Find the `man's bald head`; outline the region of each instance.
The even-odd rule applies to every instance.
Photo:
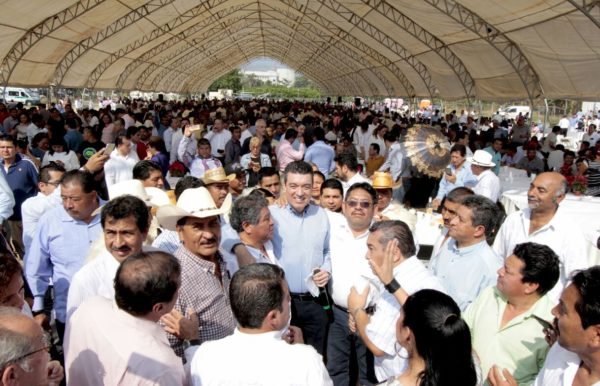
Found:
[[[552,188],[555,194],[555,197],[563,196],[567,193],[568,185],[566,178],[561,174],[557,172],[545,172],[539,174],[536,179],[543,183]]]
[[[532,210],[532,213],[554,213],[557,209],[559,204],[564,198],[566,193],[567,187],[566,179],[561,174],[554,172],[546,172],[539,174],[531,183],[527,195],[529,208]]]

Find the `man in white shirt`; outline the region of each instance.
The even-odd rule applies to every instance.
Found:
[[[349,153],[341,153],[334,159],[336,163],[336,173],[337,177],[341,180],[344,190],[344,195],[353,184],[361,182],[365,182],[369,183],[369,180],[363,177],[358,171],[358,163],[357,158],[353,155]]]
[[[382,381],[402,373],[407,362],[408,354],[404,351],[398,354],[395,347],[396,337],[396,323],[401,312],[401,306],[409,295],[426,288],[445,292],[442,284],[415,256],[416,250],[413,237],[407,225],[400,221],[383,221],[372,224],[367,241],[368,251],[366,257],[377,280],[364,289],[359,289],[362,293],[357,292],[356,287],[352,288],[348,300],[351,327],[355,329],[375,357],[375,372],[378,380]],[[376,311],[370,317],[366,311],[367,300],[370,292],[376,292],[371,295],[377,299],[375,303]]]
[[[493,202],[497,202],[500,195],[500,182],[498,177],[492,170],[495,164],[492,160],[492,155],[484,150],[477,150],[471,158],[467,160],[471,163],[471,170],[477,179],[477,183],[473,188],[474,193],[488,198]]]
[[[218,159],[223,163],[225,154],[224,151],[226,143],[230,140],[232,135],[230,131],[224,128],[222,119],[218,118],[214,120],[212,130],[207,133],[204,138],[208,139],[210,141],[212,152],[211,151],[212,156]]]
[[[410,160],[406,157],[404,147],[397,141],[397,137],[392,132],[387,132],[384,136],[385,144],[388,151],[384,164],[377,170],[382,171],[388,171],[391,173],[394,183],[398,183],[394,192],[394,199],[401,203],[406,192],[409,188],[411,174],[410,169]]]
[[[105,249],[94,259],[79,270],[72,278],[67,301],[67,317],[71,316],[76,309],[87,299],[96,296],[101,296],[110,300],[114,300],[114,279],[120,263],[130,256],[141,251],[143,243],[147,236],[150,223],[150,214],[146,203],[137,197],[130,195],[124,195],[113,199],[102,207],[101,222],[103,230]]]
[[[28,251],[35,233],[36,226],[39,219],[46,211],[56,206],[60,205],[61,201],[58,195],[50,200],[50,196],[59,185],[62,177],[66,170],[63,167],[55,163],[52,163],[41,168],[39,176],[38,187],[39,193],[35,196],[29,198],[23,202],[21,209],[23,225],[23,242],[26,252]]]
[[[558,255],[560,262],[560,277],[558,282],[549,294],[554,300],[558,300],[560,293],[567,283],[568,278],[573,271],[588,268],[586,241],[575,219],[571,219],[565,211],[560,208],[559,204],[565,197],[567,186],[566,180],[561,174],[554,172],[540,173],[531,184],[527,194],[529,207],[511,214],[507,217],[497,233],[493,247],[496,253],[502,258],[507,258],[518,244],[529,241],[549,246]]]
[[[555,150],[550,152],[547,160],[548,168],[552,171],[560,171],[560,170],[564,164],[564,146],[561,144],[557,144]]]
[[[558,140],[557,141],[557,136],[560,132],[561,128],[558,126],[554,126],[551,133],[547,135],[544,139],[542,150],[544,153],[548,154],[553,151],[556,147]]]
[[[358,127],[355,128],[352,139],[352,143],[357,147],[358,153],[358,159],[365,160],[368,153],[368,149],[370,145],[369,141],[370,141],[372,134],[372,129],[371,129],[367,118],[366,120],[361,121]]]
[[[124,135],[118,135],[115,142],[116,148],[110,155],[110,159],[106,163],[104,168],[106,185],[109,187],[114,184],[122,181],[131,180],[133,175],[133,168],[139,160],[135,148],[131,148],[131,139]]]
[[[365,275],[372,277],[365,255],[367,251],[367,239],[375,211],[375,204],[377,200],[377,193],[369,183],[358,183],[349,188],[342,206],[343,214],[329,213],[330,225],[330,249],[332,266],[331,289],[331,296],[334,304],[333,311],[333,321],[329,327],[327,343],[327,369],[335,385],[342,385],[355,384],[350,377],[350,368],[358,368],[358,376],[360,384],[370,384],[374,380],[369,380],[367,371],[368,351],[360,337],[354,335],[348,328],[348,296],[352,287],[364,281],[361,277]],[[356,352],[356,363],[351,361],[352,350]]]
[[[321,357],[311,346],[303,344],[302,334],[299,328],[290,326],[291,314],[291,299],[283,270],[276,265],[268,264],[253,264],[241,268],[232,278],[229,291],[233,313],[237,321],[237,327],[232,335],[222,339],[205,342],[198,348],[192,360],[190,369],[192,385],[197,386],[257,384],[268,386],[304,385],[333,385],[326,370]]]
[[[182,385],[187,383],[182,363],[169,346],[166,334],[157,322],[173,309],[181,282],[181,266],[175,257],[163,252],[156,251],[129,256],[121,265],[117,271],[114,284],[115,302],[98,296],[87,300],[72,315],[67,326],[64,348],[67,383],[71,385],[87,385],[94,386],[122,384],[127,385],[153,384],[160,385]],[[198,320],[192,315],[189,321],[198,326]]]

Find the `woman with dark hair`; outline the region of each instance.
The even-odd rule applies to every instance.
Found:
[[[66,171],[74,170],[79,169],[80,165],[77,155],[74,151],[69,150],[65,141],[63,137],[52,137],[50,140],[50,148],[44,156],[42,163],[42,167],[47,165],[53,161],[60,165],[64,167]]]
[[[157,136],[151,136],[148,142],[147,156],[146,159],[156,162],[160,167],[163,176],[163,180],[165,185],[165,189],[169,190],[170,187],[166,179],[166,175],[168,171],[169,167],[169,157],[167,154],[165,143],[161,137]]]
[[[397,324],[396,334],[398,343],[408,354],[408,363],[404,372],[395,378],[389,380],[382,384],[390,386],[474,386],[480,383],[473,357],[471,342],[471,336],[468,326],[461,317],[460,309],[451,297],[436,290],[424,289],[408,297],[402,308],[402,312]]]
[[[41,161],[44,157],[46,153],[49,149],[49,137],[47,132],[40,132],[34,136],[31,142],[30,148],[30,152],[37,158]]]

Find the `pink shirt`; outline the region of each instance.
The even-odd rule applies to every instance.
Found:
[[[291,143],[287,140],[283,139],[280,143],[277,149],[276,153],[280,171],[283,171],[288,164],[294,161],[301,160],[303,157],[305,149],[304,143],[300,144],[299,150],[294,150]]]
[[[65,334],[65,371],[68,385],[86,385],[90,386],[117,385],[184,385],[186,381],[182,362],[170,347],[164,329],[155,322],[133,316],[119,309],[114,302],[101,297],[95,297],[87,300],[75,311],[69,320]]]

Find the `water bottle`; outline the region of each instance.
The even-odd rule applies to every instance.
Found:
[[[333,315],[332,304],[333,304],[327,290],[327,286],[323,287],[318,287],[319,291],[318,300],[317,298],[318,304],[320,304],[327,315],[329,321],[333,321]],[[318,269],[313,270],[313,275],[317,274],[321,271]]]

